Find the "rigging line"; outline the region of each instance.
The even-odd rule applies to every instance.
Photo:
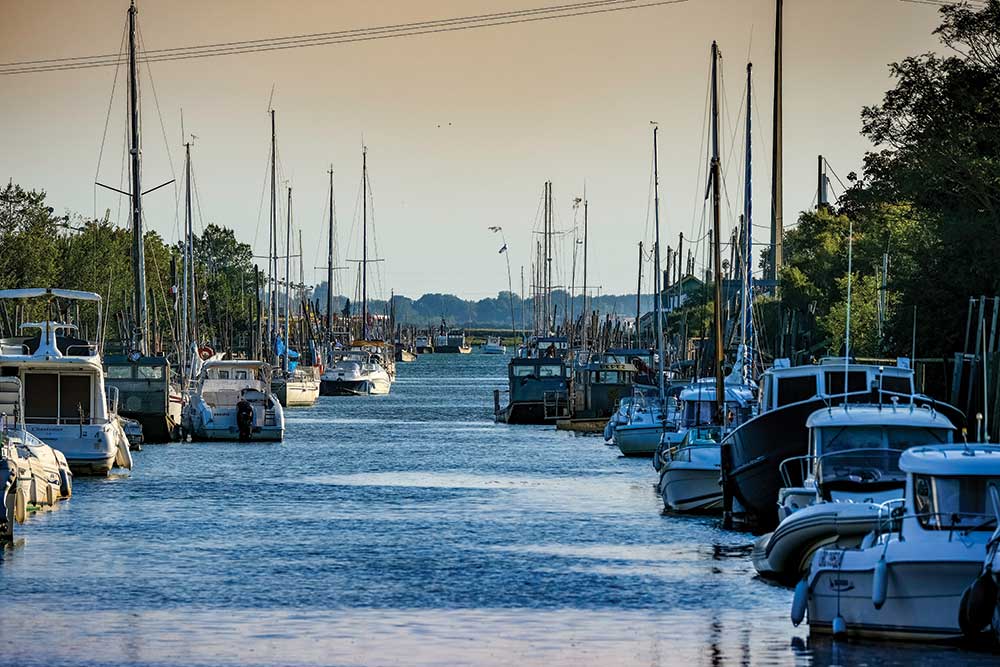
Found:
[[[711,66],[709,66],[705,87],[705,95],[702,118],[702,131],[698,146],[702,147],[699,151],[698,176],[695,187],[689,231],[693,232],[698,218],[698,211],[700,207],[704,216],[704,191],[701,185],[703,175],[707,173],[707,156],[709,149],[707,138],[708,120],[711,95],[711,81],[710,76]]]
[[[97,187],[96,183],[99,179],[100,172],[110,119],[118,79],[121,67],[121,64],[115,68],[111,94],[109,100],[107,112],[99,150],[99,154],[94,178],[95,184],[93,185],[94,193],[94,217],[96,220],[97,214]],[[123,26],[119,52],[119,59],[125,47],[126,31],[125,27]]]
[[[271,152],[270,142],[268,142],[267,159],[265,165],[265,172],[261,184],[261,193],[259,202],[257,219],[255,228],[254,239],[252,244],[255,254],[260,254],[257,250],[257,245],[259,238],[265,196],[268,190],[269,180],[268,176],[270,168]]]
[[[631,10],[683,3],[691,0],[652,0],[641,4],[612,5],[594,9],[584,9],[555,14],[506,19],[498,18],[477,22],[469,22],[465,24],[405,30],[370,29],[368,34],[357,36],[335,37],[320,39],[307,39],[279,45],[213,50],[205,52],[193,51],[189,53],[163,54],[147,59],[158,62],[226,55],[233,55],[318,46],[370,41],[400,37],[407,37],[518,24]],[[6,66],[0,66],[0,75],[6,75],[83,69],[115,65],[116,60],[93,60],[76,64],[36,65],[23,66],[19,63],[12,63]],[[634,0],[607,0],[611,2],[634,2]]]

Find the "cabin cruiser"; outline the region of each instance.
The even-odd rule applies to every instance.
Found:
[[[900,454],[909,447],[952,443],[955,427],[946,417],[928,407],[902,406],[894,403],[890,406],[849,404],[818,410],[808,418],[809,454],[783,461],[780,467],[784,485],[778,496],[779,525],[774,532],[764,535],[756,541],[751,558],[760,576],[792,585],[807,573],[815,551],[822,546],[857,547],[866,534],[876,529],[882,503],[903,496],[906,478],[899,466]]]
[[[197,440],[256,441],[282,441],[285,427],[283,410],[279,400],[271,391],[271,373],[269,364],[255,360],[212,360],[204,363],[198,377],[195,390],[185,411],[185,428]]]
[[[381,348],[371,343],[356,342],[351,349],[342,353],[331,366],[326,369],[321,377],[320,393],[324,396],[385,395],[390,392],[392,381],[385,356],[381,352]]]
[[[50,447],[26,430],[22,417],[24,413],[23,392],[20,380],[15,377],[0,377],[0,493],[0,543],[12,541],[14,524],[24,522],[29,507],[53,506],[60,501],[69,498],[72,493],[72,474],[64,455]]]
[[[500,336],[489,336],[486,343],[481,346],[481,352],[484,354],[506,354],[506,346],[503,345]]]
[[[725,424],[720,424],[717,415],[716,388],[714,379],[700,379],[683,388],[679,394],[679,416],[674,430],[666,430],[661,436],[661,441],[653,460],[654,467],[660,474],[658,488],[666,508],[676,511],[716,511],[722,509],[721,466],[721,442],[724,435],[752,417],[755,407],[754,387],[744,383],[735,372],[725,382]]]
[[[75,473],[105,475],[114,467],[132,468],[132,460],[128,441],[117,414],[118,394],[116,389],[105,390],[104,373],[97,345],[68,334],[77,330],[77,325],[48,320],[21,324],[21,330],[39,330],[35,335],[9,337],[0,340],[0,376],[18,378],[23,385],[25,407],[24,422],[28,432],[62,453]],[[45,288],[0,290],[0,299],[49,299],[47,311],[53,312],[52,302],[57,298],[95,303],[98,308],[98,330],[100,330],[100,296],[95,293]]]
[[[676,399],[669,396],[662,402],[657,394],[658,390],[654,388],[636,387],[628,407],[625,423],[619,424],[614,428],[612,435],[614,443],[624,456],[652,456],[656,451],[664,432],[676,429]]]
[[[856,548],[824,547],[815,552],[808,575],[796,587],[792,608],[792,620],[797,626],[807,614],[810,632],[902,639],[946,640],[981,633],[990,622],[979,610],[970,618],[964,618],[970,610],[962,602],[967,590],[980,575],[989,545],[999,538],[997,487],[1000,482],[1000,447],[980,444],[952,444],[909,448],[900,456],[899,467],[906,474],[905,498],[882,503],[877,527]]]
[[[518,350],[518,356],[511,358],[508,363],[509,403],[501,409],[499,389],[494,392],[494,409],[496,422],[512,424],[549,424],[569,416],[568,393],[568,384],[570,369],[566,362],[568,343],[566,337],[534,337]]]
[[[119,408],[121,416],[137,421],[141,426],[141,440],[148,442],[165,442],[178,439],[183,409],[183,399],[181,389],[172,381],[170,365],[164,355],[144,356],[137,353],[129,354],[106,355],[103,360],[107,386],[116,388],[119,394]]]
[[[760,532],[773,530],[779,521],[775,508],[783,482],[779,468],[783,460],[808,454],[809,433],[805,421],[817,410],[846,402],[890,405],[893,397],[905,404],[913,403],[916,407],[931,406],[955,424],[964,422],[964,418],[957,409],[915,392],[909,359],[899,358],[895,367],[856,363],[842,358],[824,358],[817,364],[791,366],[787,359],[775,360],[773,367],[762,374],[760,381],[759,414],[724,437],[722,455],[722,474],[726,523]]]

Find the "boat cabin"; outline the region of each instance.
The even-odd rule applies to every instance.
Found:
[[[894,395],[902,402],[909,402],[914,395],[913,374],[908,358],[898,358],[896,366],[878,366],[847,361],[842,358],[827,357],[816,364],[791,366],[788,359],[776,359],[773,366],[762,374],[760,395],[761,413],[788,405],[825,397],[842,402],[845,395],[848,402],[863,403],[888,403]]]
[[[679,424],[683,429],[716,424],[716,387],[714,378],[703,378],[683,387],[678,394],[679,408]],[[748,386],[726,384],[725,389],[726,421],[725,428],[730,430],[750,419],[754,415],[755,398],[752,388]]]
[[[162,356],[116,355],[107,355],[104,359],[104,367],[108,386],[117,388],[120,394],[120,401],[123,415],[128,416],[146,414],[164,414],[167,410],[170,398],[170,370],[168,360]]]
[[[1000,500],[1000,447],[980,444],[935,446],[910,448],[900,457],[900,467],[907,475],[906,501],[908,505],[901,527],[902,531],[947,531],[943,534],[949,539],[957,531],[971,531],[992,532],[997,529],[997,514],[1000,508],[993,505]]]

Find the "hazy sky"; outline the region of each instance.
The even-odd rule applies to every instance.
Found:
[[[572,200],[586,189],[590,204],[590,282],[608,294],[635,291],[636,244],[651,235],[648,219],[651,164],[651,120],[659,121],[663,245],[700,234],[704,183],[703,134],[710,43],[717,39],[723,52],[727,114],[723,142],[729,199],[738,214],[742,142],[737,125],[748,55],[755,63],[754,207],[758,241],[768,240],[773,0],[690,0],[683,4],[517,25],[360,43],[151,64],[161,121],[144,68],[144,185],[148,188],[170,179],[182,169],[181,108],[186,132],[197,135],[193,152],[202,220],[230,226],[260,254],[267,251],[267,209],[261,207],[269,143],[268,101],[273,85],[282,171],[293,187],[295,223],[303,231],[307,282],[320,282],[324,274],[310,268],[325,263],[327,168],[335,168],[340,257],[355,258],[362,141],[368,148],[383,289],[415,297],[425,292],[452,292],[471,298],[494,295],[507,284],[499,238],[486,228],[501,224],[509,246],[516,290],[520,266],[529,268],[543,182],[553,180],[557,222],[563,230],[573,225]],[[785,0],[785,224],[814,201],[816,154],[824,154],[841,178],[858,167],[868,143],[859,136],[861,106],[877,102],[891,84],[886,63],[935,48],[936,7],[896,0]],[[90,215],[112,211],[112,218],[127,224],[127,208],[117,195],[94,187],[115,67],[0,77],[0,177],[49,192],[50,205]],[[149,0],[139,3],[140,30],[147,49],[375,26],[557,4],[554,0],[380,0],[376,1]],[[125,0],[66,0],[43,2],[3,0],[0,63],[118,52],[127,8]],[[104,183],[119,184],[124,151],[125,99],[119,77],[99,174]],[[173,189],[168,187],[144,198],[147,223],[172,242],[178,236]],[[560,283],[569,281],[569,242],[557,274]],[[345,291],[353,290],[353,279],[341,274]]]

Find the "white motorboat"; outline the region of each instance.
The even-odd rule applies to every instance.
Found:
[[[24,421],[28,431],[48,445],[60,451],[76,473],[106,475],[113,467],[132,468],[132,461],[128,441],[117,414],[117,390],[113,388],[106,392],[102,362],[96,345],[65,333],[76,330],[76,325],[49,321],[22,324],[22,329],[39,331],[35,335],[6,338],[0,341],[0,371],[5,376],[18,377],[23,385],[25,406]],[[0,299],[48,299],[51,312],[55,299],[92,302],[98,305],[98,331],[100,326],[100,296],[94,293],[44,288],[0,290]]]
[[[383,355],[379,353],[380,348],[370,345],[357,343],[348,351],[343,353],[321,376],[321,394],[325,396],[384,395],[389,394],[391,387],[391,376],[386,368]]]
[[[0,377],[0,492],[0,510],[0,543],[12,540],[14,523],[23,523],[29,510],[35,507],[50,507],[72,495],[72,474],[64,455],[50,447],[27,431],[22,418],[24,414],[23,392],[20,380],[15,377]]]
[[[506,354],[506,347],[502,343],[500,336],[489,336],[486,343],[482,344],[481,351],[484,354]]]
[[[279,398],[271,392],[271,372],[269,364],[256,360],[215,360],[206,362],[201,368],[196,387],[185,412],[185,427],[196,440],[261,441],[282,441],[285,427],[283,411]]]
[[[808,576],[797,585],[792,607],[792,620],[797,626],[808,612],[809,632],[910,639],[955,639],[987,629],[960,618],[961,602],[966,590],[980,575],[987,552],[987,544],[998,538],[996,498],[995,488],[1000,481],[1000,447],[980,444],[959,445],[955,444],[908,448],[901,456],[898,464],[906,476],[905,498],[882,503],[877,529],[865,537],[858,548],[824,547],[815,553]]]
[[[778,493],[779,526],[771,533],[765,534],[756,541],[752,558],[759,575],[787,583],[794,583],[807,573],[815,550],[822,546],[856,547],[867,534],[876,529],[881,504],[903,495],[906,479],[899,467],[899,458],[903,450],[915,446],[952,443],[955,427],[945,416],[926,407],[843,404],[814,412],[806,422],[809,433],[809,455],[786,459],[780,466],[785,487]]]
[[[606,442],[613,440],[615,431],[618,426],[628,422],[628,414],[631,407],[632,397],[628,396],[619,400],[616,410],[611,416],[604,429],[603,436]]]
[[[625,423],[616,424],[612,434],[614,443],[624,456],[653,456],[665,431],[674,429],[674,425],[668,421],[673,412],[664,407],[654,390],[641,390],[637,388],[628,406]]]

